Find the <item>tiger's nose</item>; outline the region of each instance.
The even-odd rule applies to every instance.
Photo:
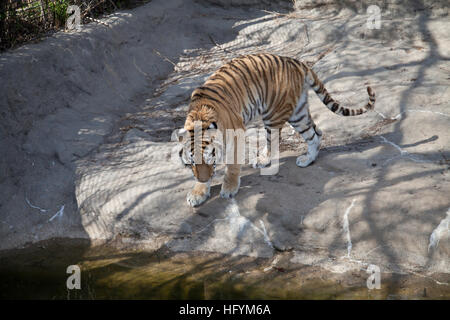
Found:
[[[199,176],[198,180],[199,182],[204,183],[208,182],[209,178],[200,178]]]
[[[211,177],[212,173],[212,166],[211,166],[204,164],[198,164],[200,165],[195,165],[194,173],[195,173],[196,177],[199,182],[204,183],[208,182]]]

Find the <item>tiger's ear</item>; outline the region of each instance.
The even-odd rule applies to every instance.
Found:
[[[172,132],[171,139],[172,142],[182,142],[187,131],[183,128],[179,129],[177,129]]]

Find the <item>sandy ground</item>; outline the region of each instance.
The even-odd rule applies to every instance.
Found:
[[[116,13],[102,20],[102,24],[89,24],[79,33],[58,33],[41,43],[28,45],[0,56],[1,159],[0,164],[0,249],[18,248],[49,238],[86,238],[92,242],[117,240],[151,249],[163,246],[178,252],[202,251],[233,255],[273,258],[282,250],[290,250],[290,263],[318,266],[337,273],[377,265],[383,271],[431,276],[436,273],[449,274],[450,166],[450,91],[450,22],[444,1],[414,1],[407,8],[398,0],[386,5],[379,1],[382,17],[381,29],[367,29],[367,4],[348,1],[303,1],[293,9],[292,2],[254,5],[255,1],[155,1],[131,11]],[[172,155],[175,144],[169,142],[171,132],[183,124],[191,91],[224,62],[235,56],[255,52],[270,52],[294,57],[309,62],[335,98],[350,107],[361,106],[366,100],[365,86],[370,84],[377,93],[376,111],[350,119],[330,113],[311,92],[310,103],[314,120],[324,133],[322,149],[316,162],[308,168],[297,168],[294,158],[306,150],[302,139],[288,127],[284,128],[280,169],[277,175],[263,176],[248,166],[244,168],[240,192],[234,200],[224,200],[219,197],[221,174],[216,175],[211,197],[204,205],[194,209],[186,205],[186,194],[193,185],[192,175]]]

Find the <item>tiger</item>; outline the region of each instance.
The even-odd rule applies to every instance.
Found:
[[[280,133],[286,121],[300,134],[307,144],[307,153],[296,158],[296,166],[306,167],[315,161],[318,155],[322,138],[322,132],[315,124],[310,114],[308,102],[308,87],[312,88],[316,94],[327,108],[336,114],[343,116],[355,116],[363,114],[375,107],[375,93],[369,85],[367,89],[369,100],[363,108],[346,108],[332,98],[314,71],[306,64],[294,58],[265,53],[240,56],[233,59],[219,68],[199,87],[192,92],[184,127],[179,132],[188,136],[187,145],[178,153],[185,166],[190,166],[196,181],[194,187],[187,195],[187,203],[193,207],[201,205],[209,198],[211,181],[215,173],[216,159],[215,149],[210,140],[201,141],[201,147],[194,151],[194,123],[201,123],[201,137],[210,130],[219,130],[224,133],[227,129],[244,129],[252,121],[260,115],[267,133],[267,146],[270,146],[272,132]],[[237,194],[240,186],[240,176],[241,164],[232,163],[226,165],[220,196],[224,198],[232,198]],[[268,166],[268,161],[261,161],[256,167]]]

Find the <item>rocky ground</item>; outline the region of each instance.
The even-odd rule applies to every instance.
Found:
[[[59,33],[41,43],[28,45],[0,56],[1,97],[0,226],[0,249],[20,248],[49,238],[84,238],[94,244],[108,242],[150,250],[166,248],[172,252],[200,252],[271,259],[282,257],[291,264],[319,267],[328,272],[341,273],[367,269],[373,263],[383,272],[427,277],[437,285],[447,287],[449,282],[450,160],[450,91],[450,24],[445,1],[413,1],[406,7],[401,1],[379,2],[382,20],[380,29],[368,29],[366,2],[332,0],[270,3],[250,1],[154,1],[144,6],[111,15],[77,33]],[[172,156],[176,144],[169,141],[172,131],[183,125],[191,91],[223,63],[233,57],[253,52],[269,52],[295,57],[310,64],[336,99],[350,107],[359,107],[367,101],[365,86],[371,85],[377,94],[376,110],[359,117],[346,118],[330,113],[310,91],[310,102],[313,119],[325,135],[317,162],[305,169],[295,166],[295,157],[306,150],[302,139],[288,127],[284,128],[279,173],[272,176],[261,176],[259,171],[248,166],[244,168],[240,191],[234,200],[225,200],[219,197],[221,174],[216,176],[209,201],[197,208],[188,207],[185,196],[193,184],[191,173]]]

